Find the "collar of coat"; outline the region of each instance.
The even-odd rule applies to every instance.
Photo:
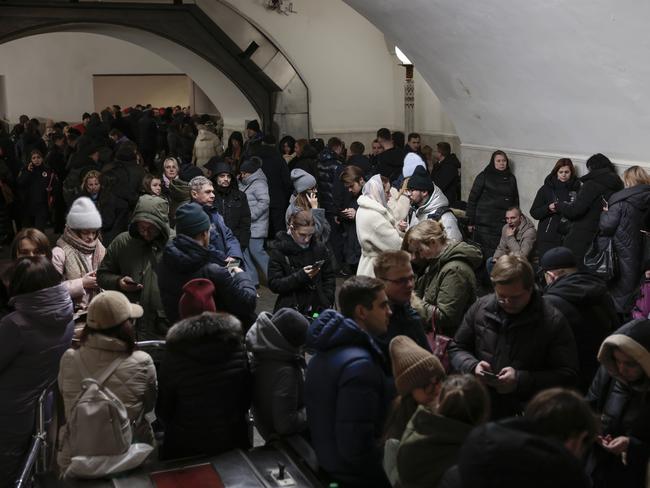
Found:
[[[505,325],[509,328],[533,326],[541,321],[539,320],[544,320],[543,310],[544,306],[543,298],[537,289],[534,289],[529,303],[519,314],[515,315],[508,314],[500,308],[495,293],[490,295],[487,304],[485,314],[486,319],[497,324],[497,328]]]

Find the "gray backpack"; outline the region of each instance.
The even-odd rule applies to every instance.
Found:
[[[132,429],[126,408],[120,399],[108,388],[104,384],[126,358],[118,357],[105,369],[97,379],[92,377],[83,363],[79,350],[73,355],[83,378],[81,385],[82,390],[76,399],[71,411],[70,417],[67,421],[67,429],[71,456],[106,456],[122,454],[128,451],[132,442]]]

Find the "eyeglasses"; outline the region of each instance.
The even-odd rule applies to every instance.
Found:
[[[507,303],[508,304],[512,304],[517,302],[525,298],[527,294],[527,292],[522,294],[510,297],[499,297],[497,294],[497,302],[502,305]]]
[[[406,285],[410,283],[415,281],[415,275],[411,275],[409,276],[397,279],[379,278],[382,279],[382,280],[397,284],[398,285]]]

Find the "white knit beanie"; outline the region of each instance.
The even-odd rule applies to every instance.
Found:
[[[66,219],[66,224],[70,229],[79,230],[97,230],[102,228],[102,219],[95,205],[91,199],[87,197],[80,197],[73,202]]]
[[[417,166],[423,166],[426,171],[426,166],[424,162],[421,157],[417,153],[409,152],[406,156],[404,160],[403,169],[403,177],[406,178],[411,177]]]

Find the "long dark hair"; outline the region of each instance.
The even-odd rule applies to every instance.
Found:
[[[569,167],[571,172],[571,178],[575,177],[576,173],[575,168],[571,159],[569,158],[560,158],[556,163],[553,169],[551,174],[557,178],[558,171],[563,167]]]
[[[613,172],[616,171],[614,166],[610,159],[601,153],[598,153],[593,155],[587,160],[586,165],[589,171],[592,171],[597,169],[608,168]]]

